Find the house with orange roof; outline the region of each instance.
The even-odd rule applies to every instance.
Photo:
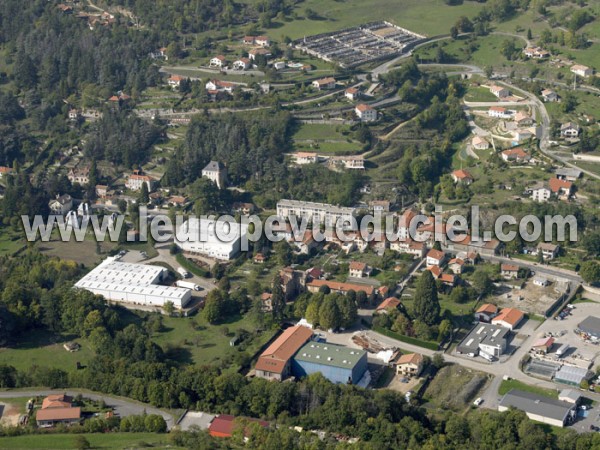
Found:
[[[496,85],[492,85],[489,89],[492,94],[501,99],[504,98],[509,97],[511,93],[509,89],[501,86]]]
[[[504,264],[501,264],[501,275],[505,278],[511,279],[514,278],[518,278],[518,273],[519,269],[518,265],[502,263]]]
[[[493,318],[497,316],[499,310],[497,306],[489,303],[481,306],[474,314],[476,320],[483,322],[490,323]]]
[[[143,184],[146,184],[149,192],[151,192],[153,189],[155,181],[152,177],[142,174],[142,172],[138,170],[135,170],[132,175],[131,173],[128,178],[126,183],[126,187],[131,190],[136,191],[141,190]]]
[[[361,95],[361,90],[355,87],[350,87],[345,90],[344,95],[346,98],[352,101],[357,100]]]
[[[395,297],[388,297],[380,303],[375,310],[376,315],[380,313],[386,314],[390,311],[396,310],[401,305],[401,301]]]
[[[267,379],[280,381],[288,377],[291,373],[291,360],[295,353],[306,343],[311,340],[313,333],[312,329],[302,326],[294,326],[285,330],[259,357],[255,367],[256,376]]]
[[[462,169],[452,171],[451,176],[452,178],[455,183],[460,183],[468,185],[470,185],[474,180],[473,176],[466,170]]]
[[[513,116],[512,111],[511,111],[504,107],[498,106],[493,106],[488,109],[488,116],[491,117],[505,119],[509,119]]]
[[[446,257],[445,253],[442,251],[434,249],[430,249],[426,256],[426,266],[436,266],[441,267],[445,264]]]
[[[530,160],[529,154],[519,147],[515,147],[517,148],[508,149],[501,152],[501,157],[503,161],[508,162],[515,162],[519,163],[526,162]]]
[[[226,66],[227,60],[225,56],[221,55],[218,55],[210,59],[209,63],[209,67],[213,67],[220,68]]]
[[[360,278],[369,277],[372,271],[371,267],[369,267],[366,263],[358,261],[351,261],[349,265],[349,276],[355,278]]]
[[[573,188],[573,183],[569,181],[556,178],[550,179],[548,184],[550,191],[560,199],[568,199],[571,197]]]
[[[479,150],[485,150],[489,149],[490,145],[488,141],[484,138],[480,136],[474,136],[471,141],[471,144],[474,149]]]
[[[355,106],[355,113],[359,120],[363,122],[371,122],[377,120],[377,110],[369,105],[362,103]]]
[[[327,90],[334,89],[336,86],[336,82],[335,78],[331,77],[327,77],[325,78],[320,79],[312,81],[312,86],[318,90]]]
[[[413,241],[411,238],[406,240],[397,240],[390,243],[390,249],[397,252],[402,253],[410,254],[419,257],[417,258],[422,258],[425,256],[426,248],[425,244],[422,242]]]
[[[4,166],[0,166],[0,179],[1,179],[6,176],[9,175],[13,174],[14,170],[10,167]]]
[[[317,293],[322,287],[326,286],[333,292],[345,294],[351,290],[357,292],[361,291],[365,292],[368,296],[374,293],[379,293],[382,288],[377,289],[372,285],[352,283],[344,283],[331,280],[311,280],[306,285],[309,292],[313,293]]]
[[[180,85],[181,81],[185,80],[184,79],[184,77],[177,75],[171,75],[168,80],[167,82],[169,86],[170,86],[174,89],[178,89]]]
[[[459,258],[454,258],[449,261],[448,266],[448,267],[453,273],[458,275],[462,273],[466,263],[463,259]]]
[[[513,330],[522,322],[526,315],[521,311],[515,308],[505,308],[501,310],[499,315],[492,319],[491,323],[495,325],[499,325],[508,329]]]
[[[422,370],[424,366],[424,359],[422,355],[417,353],[411,353],[409,354],[405,354],[399,357],[393,364],[396,369],[396,374],[401,376],[418,377]]]
[[[540,355],[544,355],[548,353],[551,349],[555,341],[554,337],[544,337],[546,338],[541,338],[535,341],[533,345],[532,344],[532,349],[536,354]]]

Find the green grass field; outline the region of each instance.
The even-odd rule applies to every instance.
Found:
[[[292,20],[281,22],[274,21],[274,27],[265,31],[274,38],[278,39],[282,36],[288,36],[295,39],[314,34],[333,31],[347,27],[359,25],[372,21],[387,20],[413,31],[431,36],[448,33],[450,28],[460,16],[465,15],[471,17],[479,12],[483,5],[471,2],[455,6],[447,6],[440,0],[374,0],[367,2],[360,0],[348,0],[344,1],[328,0],[306,0],[293,10],[299,16],[299,20]],[[317,12],[320,17],[316,20],[305,20],[305,11],[309,8]],[[248,3],[254,3],[256,0],[244,0]]]
[[[522,391],[534,393],[539,395],[556,399],[558,398],[558,393],[556,390],[543,388],[535,386],[528,385],[517,380],[503,380],[498,390],[498,395],[504,395],[513,389],[517,389]]]
[[[91,448],[98,449],[116,449],[139,448],[164,448],[177,449],[168,442],[168,436],[164,434],[144,433],[114,433],[98,434],[84,434],[85,438],[89,441]],[[28,435],[13,437],[4,437],[0,438],[0,448],[5,449],[35,449],[52,450],[77,449],[76,440],[77,435],[73,434],[46,434],[44,435]]]
[[[16,346],[8,348],[0,348],[0,363],[11,365],[21,370],[27,370],[33,365],[61,368],[68,371],[75,368],[78,361],[85,365],[88,360],[93,356],[93,352],[90,348],[86,340],[82,339],[74,340],[82,346],[79,351],[71,353],[63,348],[64,343],[71,342],[68,336],[55,335],[51,333],[39,330],[34,330],[25,334],[24,336]]]
[[[26,244],[25,243],[20,234],[8,229],[2,229],[0,232],[0,255],[12,255]]]

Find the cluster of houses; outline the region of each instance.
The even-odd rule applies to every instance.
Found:
[[[527,47],[523,49],[523,53],[527,58],[538,59],[545,59],[550,57],[551,55],[550,51],[544,49],[538,46],[531,47]],[[593,69],[581,64],[572,64],[570,67],[570,71],[578,76],[585,77],[590,77],[593,73]]]
[[[567,201],[573,196],[575,189],[574,181],[578,179],[581,175],[581,171],[576,169],[564,168],[555,170],[555,177],[550,179],[548,182],[539,182],[527,188],[525,193],[529,195],[531,199],[537,202],[546,202],[553,197],[562,200]]]
[[[364,170],[364,155],[332,156],[324,156],[314,152],[297,152],[292,155],[292,160],[294,164],[299,165],[312,164],[324,162],[326,163],[328,168],[332,170],[348,169],[349,170],[359,169]]]

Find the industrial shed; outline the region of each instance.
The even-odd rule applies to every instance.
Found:
[[[524,411],[530,419],[547,424],[559,427],[563,427],[569,424],[574,420],[576,412],[576,405],[528,392],[513,389],[503,397],[497,409],[502,412],[507,410],[512,407]]]
[[[575,386],[580,386],[581,382],[590,378],[591,374],[587,369],[573,366],[564,365],[557,371],[554,377],[554,381]]]
[[[168,302],[172,302],[175,307],[180,309],[185,307],[191,298],[191,290],[183,288],[159,285],[166,273],[166,269],[156,266],[120,262],[113,258],[108,258],[76,283],[74,287],[87,290],[97,295],[103,295],[107,300],[135,305],[163,307]]]
[[[320,372],[326,378],[335,383],[348,383],[357,384],[367,370],[367,353],[363,350],[349,348],[342,346],[326,343],[309,342],[299,349],[292,361],[292,373],[297,377],[304,377],[313,373]]]
[[[593,316],[589,316],[578,325],[578,329],[583,333],[588,335],[594,339],[600,339],[600,318]]]

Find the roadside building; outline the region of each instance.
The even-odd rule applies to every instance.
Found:
[[[509,332],[508,328],[486,323],[478,323],[459,344],[456,349],[458,353],[468,355],[473,357],[478,355],[482,352],[487,355],[495,357],[499,357],[506,351],[507,345],[507,339]]]
[[[501,263],[501,274],[504,278],[508,278],[510,279],[514,278],[518,278],[518,274],[519,268],[517,265],[503,263],[502,265]]]
[[[291,359],[296,352],[307,342],[311,340],[313,333],[311,329],[303,326],[295,326],[287,329],[261,354],[256,364],[255,369],[256,376],[267,379],[281,381],[291,375]]]
[[[410,354],[405,354],[399,357],[393,364],[395,366],[397,375],[414,377],[418,377],[423,369],[424,365],[424,359],[422,355],[417,353],[412,353]]]
[[[500,311],[499,315],[492,319],[491,323],[495,325],[499,325],[508,329],[513,330],[522,322],[526,315],[521,311],[515,308],[505,308]]]
[[[294,376],[301,378],[317,372],[321,373],[325,378],[334,383],[351,384],[357,384],[367,370],[367,352],[363,350],[355,349],[329,343],[320,343],[311,341],[299,349],[293,358],[292,369]]]
[[[530,419],[547,424],[559,427],[563,427],[569,424],[575,420],[576,412],[576,408],[574,404],[546,397],[533,393],[513,389],[505,395],[499,403],[498,410],[502,412],[507,410],[512,407],[525,412]]]
[[[541,253],[544,260],[551,260],[557,257],[559,253],[560,249],[560,245],[551,244],[553,243],[540,242],[537,246],[538,253]]]

